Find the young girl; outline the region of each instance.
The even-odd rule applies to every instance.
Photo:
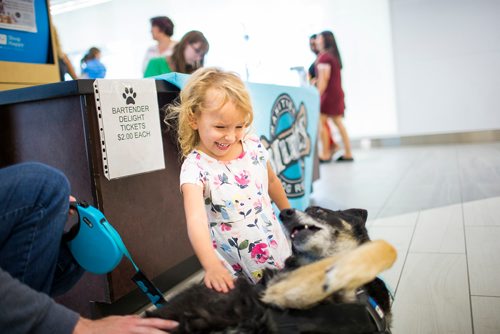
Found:
[[[264,267],[282,268],[287,257],[291,256],[291,246],[274,214],[271,198],[280,210],[290,206],[281,183],[271,168],[267,152],[257,136],[250,134],[248,130],[253,120],[253,113],[249,95],[244,84],[237,75],[212,68],[202,68],[193,73],[180,95],[180,104],[170,108],[169,119],[173,115],[178,116],[179,142],[184,160],[181,171],[180,180],[189,237],[195,252],[205,271],[204,281],[207,287],[224,292],[234,287],[233,278],[242,275],[253,282],[260,280]]]

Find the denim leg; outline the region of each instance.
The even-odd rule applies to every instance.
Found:
[[[55,269],[59,260],[61,240],[68,213],[69,203],[69,184],[67,179],[60,171],[45,165],[37,163],[24,163],[0,169],[0,267],[8,272],[14,277],[36,290],[50,294],[52,290]]]
[[[50,294],[52,297],[58,296],[63,294],[69,290],[75,285],[85,272],[83,268],[78,264],[71,253],[67,244],[64,241],[61,245],[57,265],[55,271],[54,278]]]

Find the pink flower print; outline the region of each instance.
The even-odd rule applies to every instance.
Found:
[[[264,243],[259,243],[252,248],[251,253],[251,258],[255,260],[257,264],[258,263],[264,263],[268,260],[269,256],[269,252],[266,248],[268,246]]]
[[[260,199],[257,199],[256,202],[253,203],[254,211],[255,209],[255,214],[257,214],[261,212],[262,212],[262,203]]]
[[[244,170],[238,175],[235,175],[235,180],[240,189],[243,189],[247,187],[250,181],[249,179],[249,175],[248,171]]]
[[[232,228],[230,224],[222,223],[221,224],[221,231],[230,231]]]
[[[213,248],[216,249],[217,249],[217,244],[215,240],[213,240],[212,243]]]
[[[256,179],[254,185],[255,183],[256,190],[257,188],[257,193],[258,195],[262,195],[264,193],[263,188],[262,182],[261,184],[258,180],[259,179]]]
[[[242,272],[243,269],[242,268],[240,264],[238,263],[232,265],[232,269],[236,272]]]
[[[222,183],[219,177],[215,177],[217,178],[214,178],[213,183],[214,186],[219,187],[223,184]]]
[[[252,151],[251,153],[250,151],[250,157],[253,165],[254,163],[254,165],[258,164],[258,156],[256,152]]]
[[[269,241],[269,243],[271,247],[271,248],[276,249],[278,245],[276,241],[273,239]]]

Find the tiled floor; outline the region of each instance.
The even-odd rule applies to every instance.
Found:
[[[332,163],[321,165],[321,179],[314,184],[313,203],[333,209],[356,207],[368,209],[369,215],[368,228],[372,239],[386,239],[398,249],[398,260],[390,270],[384,273],[383,277],[395,293],[393,334],[425,334],[459,333],[500,334],[500,143],[436,146],[418,146],[361,150],[355,151],[355,163]]]

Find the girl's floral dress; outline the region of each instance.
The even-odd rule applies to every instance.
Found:
[[[235,160],[227,161],[219,161],[200,151],[194,150],[188,155],[181,168],[180,184],[191,183],[203,187],[203,191],[209,227],[214,249],[234,276],[244,275],[253,282],[257,282],[262,276],[263,269],[267,267],[281,269],[287,257],[291,256],[291,246],[282,228],[275,215],[268,192],[268,179],[267,166],[268,154],[257,136],[247,136],[243,141],[243,154]]]

